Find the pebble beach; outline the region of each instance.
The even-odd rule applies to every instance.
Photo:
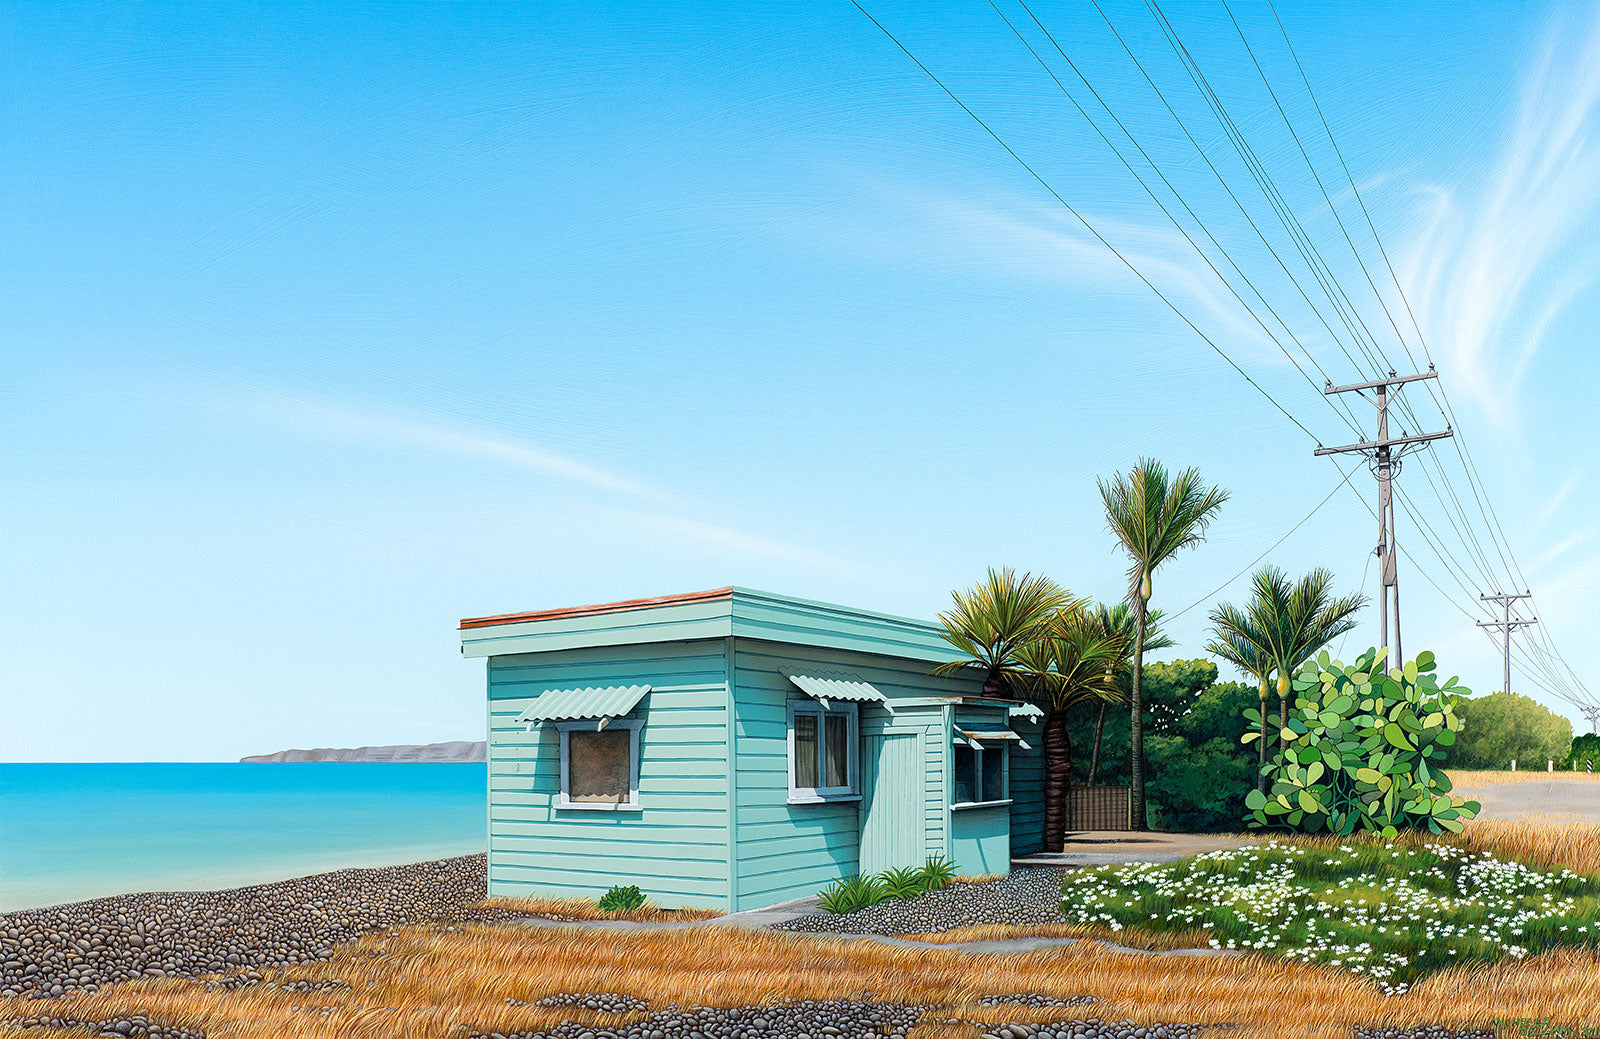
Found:
[[[487,913],[470,907],[485,897],[485,856],[481,854],[400,866],[343,870],[298,879],[221,891],[130,894],[0,915],[0,997],[53,997],[143,977],[187,977],[285,967],[331,957],[334,946],[373,931],[401,924],[486,918]]]
[[[263,982],[263,972],[329,959],[337,946],[368,934],[407,924],[455,924],[512,919],[514,914],[477,906],[485,897],[485,856],[479,854],[399,866],[344,870],[231,890],[132,894],[0,914],[0,996],[50,1000],[144,977],[207,977],[209,986],[248,987]],[[860,999],[790,1001],[759,1006],[656,1008],[628,993],[575,993],[542,998],[539,1004],[631,1016],[613,1028],[569,1022],[542,1031],[460,1034],[480,1039],[902,1039],[924,1018],[948,1015],[949,1008],[903,1005]],[[1055,870],[1034,870],[978,885],[959,885],[889,909],[837,918],[805,917],[790,924],[792,930],[894,933],[941,930],[983,917],[1018,923],[1043,922],[1052,916],[1060,879]],[[1059,1022],[973,1025],[977,1039],[1195,1039],[1203,1030],[1193,1023],[1139,1024],[1093,1017],[1094,998],[997,993],[978,1001],[989,1006],[1061,1007]],[[0,1015],[0,1023],[23,1028],[85,1028],[89,1034],[136,1039],[205,1039],[199,1030],[136,1014],[82,1021],[31,1005],[26,1017]],[[1357,1029],[1359,1039],[1493,1039],[1493,1031]],[[287,988],[342,984],[285,982]]]

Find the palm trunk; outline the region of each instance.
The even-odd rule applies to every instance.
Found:
[[[1285,739],[1283,735],[1283,731],[1287,726],[1287,697],[1280,693],[1279,700],[1279,721],[1278,750],[1280,754],[1284,752],[1286,748]]]
[[[1088,771],[1087,785],[1094,786],[1099,762],[1103,730],[1107,709],[1106,702],[1102,700],[1099,709],[1090,763]]]
[[[1258,789],[1264,793],[1266,789],[1265,767],[1266,763],[1266,751],[1268,739],[1268,688],[1267,683],[1264,678],[1260,684],[1259,690],[1260,708],[1260,737],[1258,751]]]
[[[1146,604],[1140,588],[1136,586],[1133,598],[1136,618],[1132,665],[1130,700],[1130,767],[1129,830],[1143,831],[1148,829],[1145,802],[1144,754],[1142,708],[1142,658],[1146,624]]]
[[[1044,720],[1042,754],[1044,773],[1044,814],[1043,835],[1046,851],[1060,853],[1064,847],[1067,795],[1070,787],[1071,745],[1064,710],[1051,709]]]

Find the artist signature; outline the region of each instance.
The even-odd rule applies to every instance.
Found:
[[[1505,1031],[1501,1034],[1523,1037],[1545,1037],[1549,1039],[1579,1039],[1579,1037],[1600,1037],[1600,1026],[1586,1026],[1560,1025],[1547,1018],[1495,1018],[1492,1023],[1498,1029],[1506,1030],[1515,1029],[1515,1032]]]

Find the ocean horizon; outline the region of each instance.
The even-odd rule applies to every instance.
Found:
[[[0,912],[143,891],[209,890],[275,881],[344,868],[389,865],[483,852],[486,847],[486,765],[482,763],[223,763],[0,763]]]

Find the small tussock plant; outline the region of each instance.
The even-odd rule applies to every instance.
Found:
[[[1584,876],[1563,867],[1543,870],[1484,851],[1471,851],[1456,844],[1359,840],[1322,844],[1304,840],[1209,853],[1172,863],[1138,863],[1081,870],[1064,879],[1062,914],[1071,923],[1153,931],[1206,931],[1214,948],[1261,952],[1273,957],[1327,965],[1369,979],[1388,995],[1403,994],[1425,975],[1451,968],[1466,969],[1565,947],[1593,951],[1600,942],[1600,878]]]
[[[532,898],[528,899],[492,898],[477,904],[480,908],[505,911],[561,921],[590,921],[610,919],[624,919],[637,922],[694,921],[708,920],[723,915],[723,911],[701,907],[664,908],[646,900],[636,907],[628,910],[604,909],[595,898]]]
[[[955,866],[940,856],[932,856],[920,867],[899,867],[871,875],[858,875],[837,880],[818,893],[819,907],[828,912],[841,915],[855,912],[886,901],[912,899],[947,886],[955,879]]]
[[[646,897],[637,885],[622,886],[618,885],[611,888],[598,899],[597,906],[602,912],[614,915],[634,912],[643,908],[646,904]]]

